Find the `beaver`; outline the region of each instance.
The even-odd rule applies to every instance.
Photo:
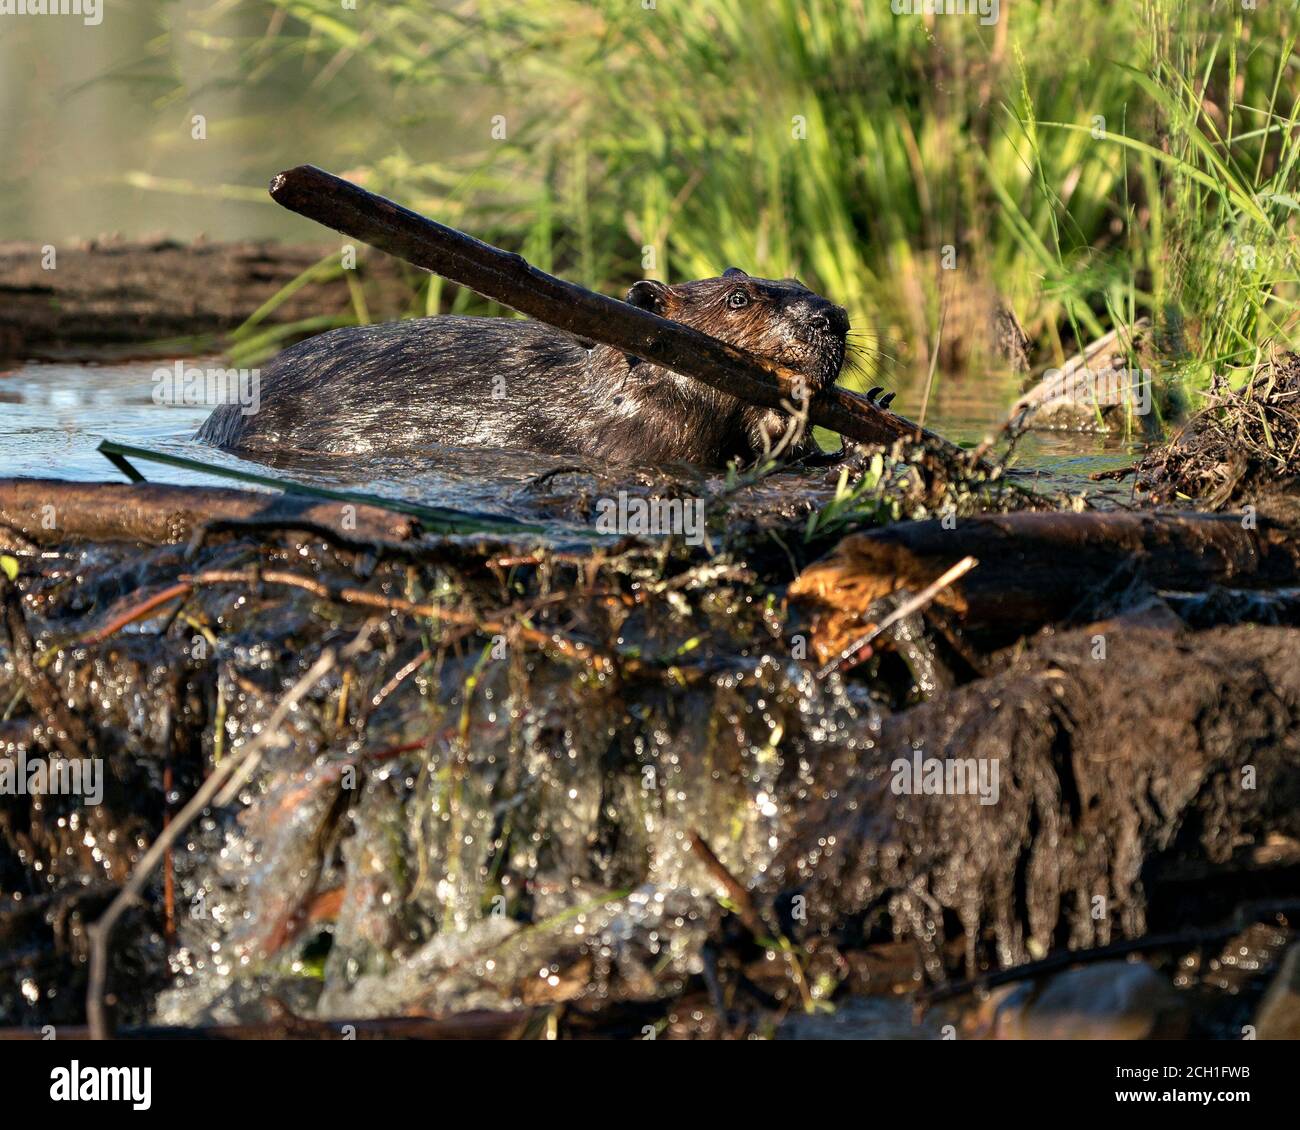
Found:
[[[533,321],[439,315],[416,320],[337,329],[300,342],[278,355],[261,375],[259,410],[245,415],[236,403],[217,408],[195,438],[231,450],[249,452],[367,453],[443,445],[526,449],[593,457],[622,464],[689,463],[715,468],[761,456],[781,439],[791,420],[782,412],[745,403],[728,394],[607,346],[587,344],[564,332]],[[654,280],[638,280],[627,293],[627,302],[692,327],[804,374],[811,394],[835,382],[844,359],[849,321],[846,311],[793,279],[755,279],[734,266],[719,277],[670,285]],[[783,453],[787,458],[816,459],[820,453],[808,432]]]

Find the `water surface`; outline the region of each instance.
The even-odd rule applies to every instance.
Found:
[[[164,362],[148,361],[113,365],[34,363],[0,372],[0,458],[4,475],[120,482],[124,475],[96,450],[102,439],[180,454],[214,464],[267,474],[268,468],[192,442],[192,436],[208,414],[209,408],[155,403],[153,374]],[[540,474],[574,464],[574,459],[543,454],[439,448],[419,456],[329,457],[285,464],[268,473],[457,509],[517,513],[513,498]],[[1014,466],[1044,489],[1098,492],[1087,475],[1131,463],[1141,444],[1116,436],[1039,432],[1021,438]],[[967,447],[979,444],[1002,425],[1010,398],[1001,383],[971,379],[953,384],[939,396],[926,421],[931,428]],[[139,466],[149,480],[168,483],[216,485],[220,480],[206,473],[157,464]],[[918,412],[904,391],[898,405],[906,412]]]

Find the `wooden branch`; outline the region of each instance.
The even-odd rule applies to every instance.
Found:
[[[542,272],[521,258],[437,223],[314,166],[300,166],[277,175],[270,184],[270,196],[286,208],[442,276],[539,321],[578,336],[613,347],[705,383],[749,403],[780,409],[783,403],[797,403],[801,377],[795,370],[747,353],[699,331]],[[808,410],[811,423],[866,443],[890,443],[902,437],[922,438],[951,447],[943,438],[845,389],[832,388],[815,395]]]
[[[956,613],[967,630],[1021,633],[1067,618],[1087,598],[1119,579],[1138,579],[1165,591],[1202,591],[1216,584],[1246,587],[1294,583],[1300,575],[1300,545],[1290,532],[1260,520],[1258,528],[1246,528],[1239,516],[1173,512],[1116,512],[1027,512],[962,519],[949,529],[941,520],[906,522],[844,538],[830,555],[806,568],[789,588],[790,599],[809,603],[817,615],[819,658],[829,659],[862,632],[860,618],[875,601],[899,589],[920,590],[966,555],[984,563],[937,599]]]
[[[410,517],[369,506],[358,506],[345,528],[341,504],[261,492],[148,484],[92,483],[37,479],[0,479],[0,545],[4,545],[6,529],[38,545],[66,544],[70,540],[122,540],[161,544],[186,540],[199,528],[224,524],[296,528],[318,527],[358,541],[401,542],[414,535],[417,523]]]

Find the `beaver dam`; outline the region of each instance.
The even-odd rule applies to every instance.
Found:
[[[93,926],[134,876],[141,885],[107,937],[103,1000],[118,1031],[217,1026],[236,1032],[325,1031],[342,1019],[415,1034],[907,1034],[1072,1031],[1221,1035],[1295,1015],[1260,1002],[1289,941],[1300,888],[1296,842],[1300,792],[1300,555],[1293,533],[1300,364],[1286,359],[1142,461],[1133,508],[1053,508],[1002,473],[908,442],[858,451],[845,467],[701,480],[557,469],[515,491],[515,505],[542,533],[439,532],[394,511],[228,490],[15,480],[3,482],[3,753],[13,767],[103,765],[100,804],[71,789],[7,789],[0,810],[4,1024],[84,1023]],[[704,536],[577,537],[620,491],[625,501],[687,495],[702,502]],[[1216,514],[1145,506],[1195,489],[1216,496]],[[184,810],[204,783],[220,783],[194,820]],[[938,591],[931,585],[970,556],[979,561]],[[175,842],[149,860],[147,849],[182,820]]]
[[[996,448],[962,451],[900,421],[832,467],[762,466],[708,475],[547,461],[498,484],[496,508],[431,507],[409,494],[368,500],[197,486],[0,480],[0,1023],[13,1030],[86,1025],[99,1034],[336,1035],[345,1021],[365,1035],[626,1037],[1295,1036],[1300,856],[1300,359],[1280,354],[1238,392],[1224,387],[1169,441],[1116,475],[1107,494],[1053,491],[1010,469]],[[848,398],[817,410],[847,433],[878,418]],[[138,452],[107,446],[124,469],[139,469]]]

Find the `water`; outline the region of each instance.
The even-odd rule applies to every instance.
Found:
[[[0,453],[6,475],[118,482],[122,476],[95,448],[105,438],[147,446],[192,435],[207,414],[207,408],[160,406],[153,401],[155,362],[108,366],[81,364],[29,364],[0,373]],[[160,468],[148,476],[159,481],[184,483],[211,482],[210,478],[179,470]]]
[[[119,482],[123,475],[96,449],[102,439],[163,450],[216,464],[264,474],[267,468],[192,442],[191,438],[208,413],[207,408],[155,403],[153,373],[163,362],[150,361],[108,366],[46,363],[24,365],[0,373],[0,453],[4,475]],[[518,495],[538,474],[573,464],[573,460],[548,455],[439,449],[418,463],[408,456],[291,464],[278,467],[275,475],[406,498],[434,505],[518,515],[536,509],[519,505]],[[1130,464],[1143,445],[1120,437],[1063,433],[1032,433],[1021,440],[1014,464],[1021,474],[1044,489],[1103,494],[1114,490],[1088,482],[1089,474]],[[976,445],[998,430],[1011,398],[1000,382],[969,380],[940,394],[926,424],[967,447]],[[139,468],[153,482],[215,485],[213,475],[151,463]],[[918,411],[905,389],[898,405],[905,413]]]

